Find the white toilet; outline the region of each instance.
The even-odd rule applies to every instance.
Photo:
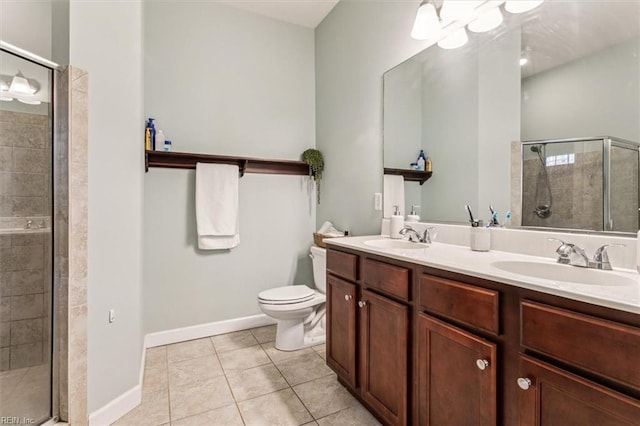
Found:
[[[313,273],[316,289],[315,291],[305,285],[294,285],[274,288],[260,292],[258,296],[258,302],[261,310],[267,315],[277,320],[277,330],[275,346],[278,350],[291,351],[324,343],[326,339],[325,314],[326,288],[326,250],[316,246],[312,246],[310,256],[313,262]]]

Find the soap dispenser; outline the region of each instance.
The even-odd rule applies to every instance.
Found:
[[[399,239],[403,238],[400,232],[404,226],[404,219],[399,210],[399,206],[395,204],[394,208],[394,212],[390,219],[390,238]]]
[[[412,205],[412,207],[411,211],[409,215],[407,215],[406,222],[419,222],[420,220],[420,216],[417,214],[416,209],[421,207],[418,205]]]

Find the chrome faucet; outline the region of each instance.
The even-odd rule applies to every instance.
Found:
[[[24,229],[32,229],[33,221],[34,220],[27,220],[25,225]]]
[[[426,228],[422,236],[416,230],[410,226],[407,225],[398,232],[403,236],[409,234],[409,241],[425,243],[430,244],[432,243],[432,239],[430,231],[435,229],[434,227],[430,227]],[[414,241],[413,237],[414,235],[417,241]]]
[[[565,242],[559,239],[553,238],[548,238],[549,241],[556,241],[561,243],[556,252],[559,256],[557,260],[558,263],[581,267],[605,270],[612,270],[612,269],[606,249],[611,246],[624,247],[624,244],[606,244],[597,249],[592,260],[589,259],[584,249],[574,244]]]
[[[612,270],[612,269],[607,252],[608,247],[614,246],[617,247],[625,247],[625,244],[605,244],[597,249],[594,255],[594,259],[593,260],[590,267],[603,270]]]

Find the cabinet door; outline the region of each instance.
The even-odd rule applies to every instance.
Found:
[[[327,364],[348,384],[355,390],[356,387],[356,286],[339,278],[329,275],[327,279]]]
[[[360,374],[361,396],[374,410],[390,424],[403,425],[407,423],[407,380],[409,321],[409,312],[408,307],[363,289],[359,303],[360,337]]]
[[[525,426],[539,425],[544,426],[556,425],[571,426],[595,425],[602,426],[627,426],[640,424],[640,401],[629,397],[565,371],[525,355],[520,355],[520,376],[514,386],[520,393],[520,425]]]
[[[496,408],[496,388],[497,348],[495,344],[451,325],[424,314],[418,314],[418,394],[419,424],[436,426],[445,425],[497,425]]]

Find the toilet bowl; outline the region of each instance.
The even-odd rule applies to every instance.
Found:
[[[326,250],[312,245],[310,252],[313,263],[313,273],[316,290],[312,289],[305,285],[293,285],[274,288],[260,292],[258,296],[258,303],[263,313],[277,320],[277,326],[275,347],[280,350],[287,351],[297,350],[306,347],[324,343],[326,339],[325,314],[326,288]]]

